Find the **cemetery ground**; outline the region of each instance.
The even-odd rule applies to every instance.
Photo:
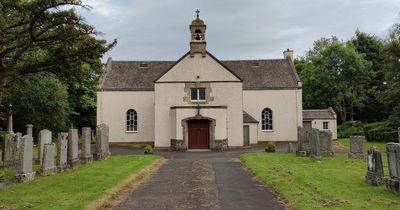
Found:
[[[39,176],[31,182],[23,184],[15,184],[11,187],[4,190],[0,190],[0,209],[22,209],[26,208],[41,209],[83,209],[97,204],[108,196],[111,197],[123,186],[136,179],[139,174],[148,169],[160,159],[160,156],[148,155],[127,155],[123,156],[113,156],[104,161],[95,161],[90,164],[82,166],[76,169],[67,171],[56,175],[44,177]]]
[[[320,161],[313,160],[308,157],[296,157],[296,155],[288,153],[247,153],[240,157],[245,166],[249,168],[255,176],[267,186],[274,190],[280,197],[288,202],[288,205],[298,209],[362,209],[400,209],[400,197],[386,190],[384,185],[379,186],[375,186],[365,183],[365,179],[367,164],[366,159],[349,159],[347,153],[337,154],[333,157],[325,157]],[[386,155],[382,155],[384,166],[385,176],[388,176],[387,160]]]

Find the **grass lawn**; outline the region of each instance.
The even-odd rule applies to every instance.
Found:
[[[382,152],[382,151],[386,151],[386,143],[384,142],[371,142],[365,141],[363,145],[364,151],[368,151],[372,146],[375,146],[378,150]],[[338,141],[339,144],[346,147],[350,147],[350,143],[349,138],[339,138]]]
[[[112,188],[122,184],[144,169],[156,162],[160,157],[152,155],[139,155],[137,156],[114,156],[104,161],[95,161],[90,165],[86,165],[76,169],[67,171],[53,176],[43,177],[37,177],[34,181],[24,184],[17,184],[5,190],[0,191],[0,209],[7,207],[12,207],[18,209],[23,209],[29,207],[36,209],[83,209],[89,204],[99,199]]]
[[[314,161],[307,157],[297,157],[293,154],[281,153],[253,153],[241,155],[240,159],[260,180],[273,189],[283,198],[287,200],[296,209],[349,209],[372,209],[376,210],[383,209],[400,209],[400,197],[385,190],[385,186],[373,186],[365,183],[364,180],[367,165],[366,160],[358,159],[348,159],[346,154],[339,154],[335,157],[325,158],[321,161]],[[383,156],[385,174],[388,175],[386,156]]]

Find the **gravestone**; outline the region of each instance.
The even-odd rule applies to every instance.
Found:
[[[71,169],[78,167],[81,163],[78,154],[79,156],[78,137],[78,130],[76,129],[69,129],[68,136],[68,164]]]
[[[22,137],[21,146],[20,159],[19,157],[20,162],[17,173],[16,177],[17,181],[21,182],[25,182],[32,181],[34,178],[36,173],[32,171],[32,167],[33,149],[33,138],[30,136],[26,135]]]
[[[92,135],[90,127],[83,127],[82,130],[82,134],[83,140],[81,146],[82,144],[81,151],[82,151],[81,162],[84,164],[91,163],[93,159],[93,155],[91,153],[91,135]]]
[[[313,159],[319,160],[322,158],[321,154],[321,150],[319,136],[319,130],[315,128],[312,128],[310,134],[310,157]]]
[[[41,174],[46,176],[49,175],[55,174],[57,173],[57,169],[55,161],[56,149],[56,147],[54,143],[49,143],[51,144],[44,144],[43,147],[43,158],[41,168]]]
[[[110,156],[109,147],[109,129],[108,125],[104,124],[100,124],[96,129],[96,151],[95,156],[96,160],[102,160],[106,159]]]
[[[304,134],[305,135],[303,127],[297,127],[298,133],[298,148],[296,152],[296,155],[299,156],[305,156],[307,155],[307,151],[305,143],[305,138]]]
[[[397,194],[400,194],[400,143],[387,143],[386,146],[389,174],[389,178],[386,179],[386,189],[393,192]]]
[[[324,156],[334,156],[334,154],[332,142],[332,132],[328,131],[319,131],[319,137],[320,145],[321,155]]]
[[[33,125],[31,124],[27,124],[26,127],[26,135],[33,137]]]
[[[16,135],[16,143],[17,151],[19,149],[21,145],[22,133],[17,132]]]
[[[43,156],[44,144],[50,144],[52,140],[52,134],[50,130],[44,129],[39,132],[39,143],[38,141],[39,151],[40,165],[42,165]]]
[[[3,146],[3,154],[2,152],[3,158],[3,166],[10,167],[16,166],[16,155],[17,149],[16,138],[16,134],[15,134],[12,132],[5,134],[5,136]]]
[[[68,150],[68,134],[67,132],[63,132],[58,134],[57,151],[57,168],[58,172],[61,172],[68,168],[67,158]]]
[[[365,181],[370,184],[377,185],[383,184],[384,182],[384,176],[383,165],[382,161],[381,152],[377,151],[375,147],[372,147],[368,152],[367,161],[368,165],[367,170],[367,174],[365,178]]]
[[[363,136],[350,136],[350,150],[348,154],[348,157],[351,158],[364,158],[363,149],[363,144],[365,140],[365,137]]]

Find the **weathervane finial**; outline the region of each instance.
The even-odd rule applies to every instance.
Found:
[[[197,19],[199,19],[199,15],[200,11],[197,9],[196,11],[197,15]]]

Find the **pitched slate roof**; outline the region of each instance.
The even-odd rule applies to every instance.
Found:
[[[275,59],[273,60],[241,60],[219,61],[225,66],[231,70],[232,72],[243,80],[243,89],[246,90],[269,89],[297,89],[298,87],[299,78],[291,61],[287,59]],[[176,61],[112,61],[110,58],[106,66],[106,71],[101,80],[99,89],[107,91],[154,90],[154,81],[158,78],[176,63]]]
[[[259,121],[258,121],[246,112],[244,110],[243,112],[243,122],[246,123],[259,123]]]
[[[336,119],[336,114],[332,108],[328,108],[330,109],[323,109],[307,110],[303,110],[303,120],[321,119]]]

